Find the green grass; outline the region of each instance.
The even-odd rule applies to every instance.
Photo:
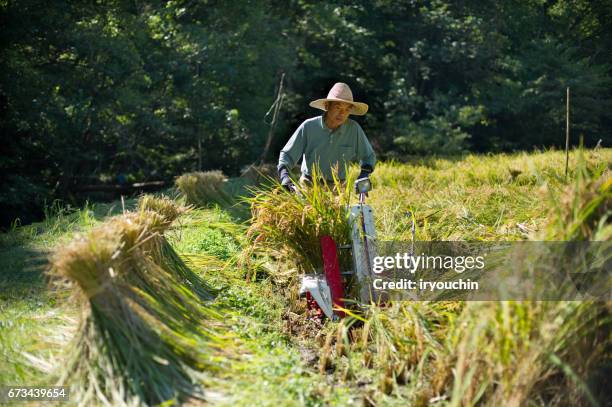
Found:
[[[281,401],[285,398],[307,401],[312,405],[317,405],[318,376],[305,365],[300,365],[300,355],[283,333],[283,313],[287,304],[270,281],[262,281],[258,284],[247,284],[241,270],[227,266],[240,251],[240,235],[247,229],[219,208],[193,210],[181,218],[177,227],[169,232],[169,240],[195,270],[210,284],[221,291],[214,303],[226,313],[231,334],[238,338],[239,347],[220,357],[219,363],[225,363],[225,373],[214,379],[206,379],[207,391],[216,394],[221,404],[251,405],[251,400],[258,400],[258,404],[271,404],[274,400]],[[78,233],[86,233],[118,211],[103,212],[102,208],[84,208],[85,213],[76,212],[53,217],[40,224],[17,229],[3,236],[9,256],[4,257],[12,260],[7,268],[4,283],[7,289],[2,291],[2,306],[0,383],[15,384],[52,384],[54,371],[77,328],[78,313],[73,304],[65,301],[68,293],[50,292],[43,272],[48,267],[47,256],[53,246],[66,244]],[[25,266],[30,255],[29,246],[45,252],[32,276]],[[255,378],[267,377],[265,386],[251,380]],[[30,233],[36,227],[41,233]],[[23,253],[23,258],[15,258]]]
[[[296,266],[286,259],[261,258],[251,264],[238,261],[249,242],[246,225],[236,211],[210,206],[183,214],[167,235],[172,247],[205,282],[219,292],[213,303],[223,313],[226,332],[233,344],[215,356],[221,370],[202,378],[209,400],[221,405],[345,405],[370,401],[382,405],[506,405],[510,403],[538,405],[564,404],[589,405],[605,396],[605,381],[611,369],[610,304],[569,303],[406,303],[386,309],[375,308],[358,318],[311,329],[303,313],[303,304],[295,298],[295,280],[277,279],[270,270],[284,272]],[[592,219],[591,206],[570,212],[561,223],[551,226],[552,203],[571,201],[576,192],[578,154],[572,152],[568,182],[564,176],[564,154],[552,151],[541,153],[433,158],[403,163],[381,163],[372,176],[374,188],[367,200],[375,209],[378,235],[382,239],[410,239],[408,209],[416,215],[418,240],[515,240],[551,238],[550,230],[573,229],[572,219]],[[0,384],[48,384],[53,370],[77,327],[77,308],[66,300],[67,292],[50,290],[43,275],[52,248],[67,244],[77,233],[86,232],[122,210],[120,202],[113,205],[91,205],[75,211],[55,206],[44,222],[17,228],[0,236]],[[602,174],[612,161],[612,150],[585,151],[586,168],[589,174]],[[607,225],[584,222],[596,233],[575,229],[582,235],[610,239]],[[246,282],[258,266],[257,278]],[[588,197],[579,202],[595,202]]]
[[[69,241],[76,233],[87,231],[107,217],[122,211],[121,203],[111,205],[88,205],[81,209],[73,209],[61,207],[57,204],[46,211],[47,215],[44,221],[21,227],[16,227],[11,232],[0,234],[0,383],[9,384],[49,384],[49,361],[59,355],[74,333],[77,316],[76,310],[63,303],[68,293],[50,289],[44,272],[48,269],[48,257],[53,248]],[[132,207],[136,201],[128,201],[127,206]]]

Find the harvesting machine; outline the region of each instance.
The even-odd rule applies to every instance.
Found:
[[[378,301],[376,293],[372,288],[373,272],[373,260],[376,255],[376,233],[372,208],[364,202],[368,192],[372,189],[372,184],[366,176],[355,181],[355,187],[359,197],[359,202],[348,207],[349,220],[351,227],[350,243],[346,245],[339,245],[329,236],[322,236],[320,240],[323,262],[323,273],[306,275],[302,278],[300,294],[306,297],[310,308],[318,308],[330,319],[335,320],[345,315],[341,308],[345,308],[344,299],[353,297],[357,301],[364,304]],[[352,270],[340,271],[339,250],[349,250],[352,258]]]

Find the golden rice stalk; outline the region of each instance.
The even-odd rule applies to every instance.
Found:
[[[609,357],[610,342],[611,312],[609,303],[594,301],[536,301],[469,303],[448,334],[449,348],[445,369],[453,374],[452,386],[449,380],[450,404],[466,404],[473,405],[485,401],[489,404],[525,405],[531,400],[547,400],[549,405],[597,405],[595,398],[585,380],[601,361]],[[609,170],[588,170],[585,160],[579,157],[573,185],[563,190],[561,198],[551,195],[548,223],[537,239],[559,241],[610,241],[609,221],[611,214],[612,181]],[[555,264],[563,259],[564,254],[553,252],[535,260],[545,264]],[[604,285],[608,283],[606,275],[595,270],[590,273]]]
[[[250,255],[255,252],[271,254],[278,258],[292,259],[300,272],[316,272],[323,267],[320,245],[320,238],[325,235],[330,235],[339,246],[348,242],[350,231],[347,209],[352,189],[346,188],[336,179],[333,185],[325,185],[318,180],[317,172],[313,173],[314,182],[311,187],[298,186],[298,194],[291,193],[282,188],[278,182],[261,188],[251,197],[244,199],[250,204],[252,213],[251,224],[247,232],[247,239],[254,242],[248,249]]]
[[[189,287],[203,300],[208,300],[213,297],[213,293],[211,289],[206,287],[202,279],[190,269],[175,251],[169,243],[161,234],[169,227],[171,223],[189,209],[181,206],[171,199],[164,196],[158,198],[151,195],[144,195],[139,198],[138,206],[140,213],[136,215],[140,224],[145,225],[154,233],[144,245],[145,251],[154,259],[156,263],[162,265],[164,269],[174,272],[180,279],[185,284]],[[130,229],[126,226],[125,231]]]
[[[560,197],[552,206],[549,216],[549,220],[543,236],[545,240],[574,241],[609,241],[612,237],[612,225],[610,221],[612,217],[612,171],[606,170],[600,174],[590,174],[583,161],[579,166],[574,183],[565,188]]]
[[[445,400],[450,405],[526,405],[532,402],[550,405],[598,405],[597,396],[590,387],[589,380],[602,370],[610,356],[610,330],[612,323],[610,303],[583,301],[502,301],[497,302],[439,303],[410,302],[387,304],[386,308],[368,307],[364,315],[351,315],[363,324],[351,343],[349,353],[355,359],[361,358],[364,368],[375,369],[381,376],[378,383],[380,394],[391,392],[403,383],[410,388],[400,391],[407,397],[405,405],[428,405],[432,399]],[[611,195],[612,182],[609,170],[588,170],[579,160],[573,185],[564,190],[561,197],[551,196],[548,223],[542,234],[533,237],[542,240],[610,241]],[[539,257],[537,261],[553,264],[562,257],[554,255],[550,258]],[[341,323],[349,325],[354,321],[349,318]]]

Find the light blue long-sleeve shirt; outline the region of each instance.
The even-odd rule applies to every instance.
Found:
[[[332,180],[332,168],[337,166],[339,180],[345,180],[345,167],[351,162],[358,160],[361,166],[367,164],[374,168],[376,161],[375,154],[364,132],[358,123],[350,119],[333,131],[325,125],[323,115],[305,121],[298,127],[280,153],[278,165],[279,170],[283,165],[289,169],[302,159],[301,174],[310,177],[313,165],[318,165],[321,171],[321,176],[328,180]]]

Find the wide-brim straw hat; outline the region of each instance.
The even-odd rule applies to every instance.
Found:
[[[351,104],[353,106],[349,114],[358,115],[364,115],[368,110],[368,104],[353,101],[353,95],[349,86],[344,83],[337,83],[333,85],[326,98],[313,101],[309,104],[311,107],[326,111],[325,102],[342,102]]]

